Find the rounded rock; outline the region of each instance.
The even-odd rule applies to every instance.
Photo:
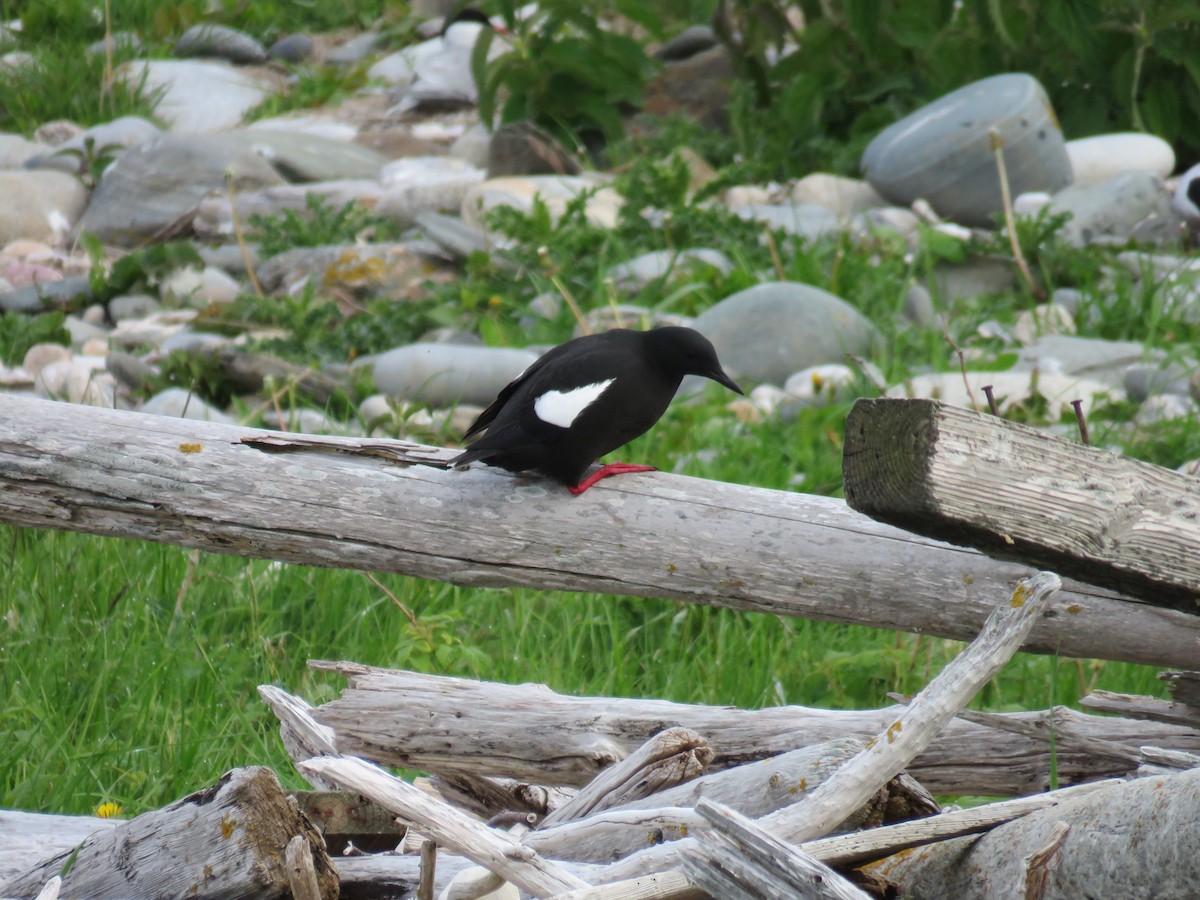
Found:
[[[238,30],[218,24],[198,24],[187,30],[180,38],[174,48],[175,55],[179,57],[201,56],[221,58],[237,64],[258,64],[266,61],[267,55],[261,44],[254,38]]]
[[[880,337],[874,325],[841,298],[811,285],[793,282],[778,282],[758,285],[734,294],[709,309],[695,320],[694,327],[712,341],[725,368],[733,377],[761,383],[783,384],[791,374],[808,367],[843,361],[847,353],[863,356],[870,356]]]
[[[51,364],[71,359],[72,355],[69,349],[59,344],[41,343],[31,346],[27,351],[22,362],[22,367],[31,375],[36,376],[45,368]]]
[[[18,170],[0,173],[0,197],[5,198],[0,205],[0,246],[21,238],[54,242],[66,236],[87,207],[87,189],[75,178],[62,172],[48,171]]]
[[[394,349],[380,355],[373,366],[377,390],[392,396],[425,403],[435,407],[446,407],[460,402],[488,405],[506,385],[537,359],[537,355],[526,350],[442,344],[418,343]]]
[[[140,406],[139,411],[147,414],[231,424],[235,424],[234,420],[193,393],[183,388],[173,387],[165,390],[148,399]]]
[[[273,44],[267,51],[267,55],[274,59],[286,62],[300,62],[306,60],[312,55],[314,48],[314,43],[311,37],[304,33],[296,33],[280,39]]]
[[[1148,171],[1164,179],[1174,171],[1175,155],[1171,145],[1164,140],[1153,135],[1138,133],[1113,133],[1072,140],[1065,145],[1074,175],[1073,183],[1078,186],[1097,184],[1129,171]]]
[[[1071,183],[1072,171],[1063,136],[1045,90],[1030,74],[1006,73],[978,81],[950,93],[888,127],[873,140],[862,156],[861,170],[877,191],[891,202],[905,206],[922,197],[942,216],[966,225],[987,227],[1003,205],[991,133],[998,133],[1012,195],[1034,190],[1056,191]]]

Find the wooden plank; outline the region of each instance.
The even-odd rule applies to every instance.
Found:
[[[443,467],[455,451],[398,441],[300,438],[261,430],[55,403],[0,393],[0,522],[158,541],[213,551],[299,563],[399,572],[472,586],[520,586],[663,598],[891,628],[969,641],[987,616],[992,598],[1034,571],[1027,565],[992,561],[975,552],[913,536],[854,512],[839,500],[658,473],[609,479],[577,499],[555,484],[481,467],[449,472]],[[1022,649],[1171,666],[1194,666],[1200,618],[1123,601],[1119,594],[1075,585],[1061,591]]]
[[[1200,615],[1200,480],[1106,450],[1056,438],[1043,432],[995,417],[929,400],[858,400],[847,421],[843,473],[849,506],[875,518],[930,537],[975,547],[996,557],[1033,563],[1081,580],[1127,592],[1146,603]]]

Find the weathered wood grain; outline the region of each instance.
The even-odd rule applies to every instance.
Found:
[[[1042,572],[1018,584],[1008,601],[999,603],[976,639],[948,664],[863,750],[795,804],[763,817],[759,824],[771,832],[796,843],[825,836],[845,818],[846,809],[857,809],[901,771],[941,733],[944,727],[1011,658],[1050,597],[1062,584],[1054,573]]]
[[[306,439],[266,431],[56,403],[0,394],[0,522],[159,541],[214,551],[297,563],[399,572],[471,586],[520,586],[668,598],[740,609],[870,625],[968,640],[978,632],[994,597],[1034,571],[1027,565],[991,561],[979,553],[916,537],[849,510],[840,500],[657,473],[610,479],[578,498],[556,485],[481,467],[449,472],[443,466],[455,452],[400,441]],[[1069,583],[1034,630],[1023,650],[1163,665],[1194,666],[1200,618],[1127,601],[1115,593]]]
[[[63,875],[61,897],[124,900],[130,897],[190,897],[229,900],[291,896],[291,883],[284,854],[291,839],[298,835],[308,842],[321,897],[337,897],[338,880],[320,835],[283,793],[274,773],[263,767],[251,767],[229,771],[214,786],[90,836],[79,845],[44,860],[0,885],[0,897],[34,898],[52,875]]]
[[[314,758],[298,765],[301,771],[338,784],[342,788],[360,793],[413,824],[418,831],[434,840],[439,845],[452,849],[537,897],[547,897],[586,886],[584,882],[540,857],[531,849],[506,834],[489,828],[443,802],[359,759],[326,756]]]
[[[870,900],[869,896],[827,866],[792,844],[780,839],[761,825],[730,808],[709,800],[701,800],[695,809],[712,826],[683,857],[683,870],[690,882],[708,891],[712,896],[740,900],[758,900],[769,897],[793,897],[802,900]]]
[[[887,858],[867,870],[899,885],[901,896],[979,900],[1027,896],[1028,873],[1026,859],[1052,845],[1062,823],[1069,826],[1046,873],[1041,900],[1076,900],[1080,898],[1192,898],[1200,881],[1200,768],[1165,776],[1137,779],[1072,799],[997,828],[980,837],[953,839]]]
[[[847,501],[854,509],[894,525],[941,540],[972,546],[999,558],[1016,559],[1131,594],[1153,604],[1200,616],[1200,480],[1107,450],[1061,439],[996,417],[930,400],[865,399],[857,401],[847,420],[843,470]]]
[[[715,754],[713,770],[778,755],[803,746],[844,737],[871,738],[888,727],[902,711],[896,706],[875,710],[831,710],[792,706],[752,710],[635,699],[567,696],[535,684],[514,685],[370,667],[355,663],[312,662],[313,667],[346,675],[351,681],[340,697],[313,710],[315,719],[335,729],[339,751],[417,770],[510,776],[545,784],[584,784],[603,768],[631,752],[660,730],[673,726],[687,727],[705,736]],[[930,791],[949,794],[1022,795],[1048,789],[1052,753],[1048,740],[954,719],[907,770]],[[1053,752],[1060,781],[1065,784],[1132,772],[1132,763],[1090,752],[1090,739],[1117,742],[1135,752],[1144,744],[1200,753],[1200,732],[1182,726],[1088,715],[1064,708],[1053,711],[1059,730]],[[1044,724],[1044,712],[1002,714],[1004,718]]]

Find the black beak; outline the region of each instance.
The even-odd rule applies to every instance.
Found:
[[[744,395],[743,389],[727,374],[722,369],[718,368],[717,369],[704,373],[706,377],[730,389],[739,394]]]

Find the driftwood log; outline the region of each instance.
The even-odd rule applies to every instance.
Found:
[[[1118,782],[1107,781],[1077,786],[1035,796],[949,812],[923,819],[808,842],[800,846],[806,854],[828,865],[841,867],[879,859],[901,850],[960,835],[976,834],[1035,811],[1055,807],[1067,799],[1092,793]],[[385,888],[413,890],[417,882],[419,861],[416,855],[377,854],[357,857],[339,857],[334,860],[346,894],[356,896],[376,896]],[[582,889],[562,896],[577,900],[627,900],[631,898],[665,896],[686,897],[687,881],[679,872],[672,872]],[[456,874],[473,864],[463,857],[442,852],[438,854],[436,886],[439,892]],[[602,866],[561,861],[561,867],[587,881],[595,880],[603,870]],[[635,893],[635,882],[643,890],[655,890],[659,893]],[[537,835],[536,830],[525,837],[527,841]]]
[[[990,900],[1001,897],[1037,897],[1043,900],[1075,900],[1082,897],[1109,898],[1143,897],[1178,898],[1195,897],[1200,883],[1200,768],[1173,775],[1139,779],[1065,801],[1052,809],[1037,812],[978,837],[953,839],[894,856],[868,868],[872,872],[899,885],[904,898],[955,898],[959,900]],[[1044,861],[1040,867],[1033,864],[1040,855]]]
[[[102,900],[134,897],[181,896],[227,900],[291,896],[293,882],[284,856],[290,840],[299,834],[310,846],[313,871],[323,898],[338,896],[338,880],[319,833],[284,794],[274,773],[266,768],[252,767],[230,771],[211,787],[162,808],[96,832],[75,847],[69,848],[0,884],[0,897],[35,898],[51,876],[62,875],[61,897]]]
[[[1033,571],[1027,565],[992,561],[981,554],[914,536],[851,511],[839,500],[657,473],[611,479],[576,499],[554,484],[479,467],[457,472],[443,468],[454,452],[400,441],[304,438],[252,429],[40,401],[0,393],[0,522],[144,539],[296,563],[399,572],[472,586],[521,586],[664,598],[898,629],[966,640],[973,638],[996,597]],[[1186,667],[1194,664],[1200,617],[1128,601],[1113,591],[1072,583],[1059,593],[1023,648],[1028,651]]]
[[[993,556],[1044,566],[1066,575],[1116,587],[1147,602],[1200,616],[1200,479],[1065,439],[989,415],[931,400],[858,400],[847,419],[843,470],[847,502],[856,510],[919,534],[975,547]]]
[[[338,733],[337,749],[387,764],[429,771],[509,776],[536,783],[581,785],[664,728],[679,725],[704,735],[715,755],[712,768],[721,769],[843,736],[869,739],[895,721],[902,708],[840,711],[801,707],[774,707],[755,711],[650,700],[566,696],[539,685],[513,685],[374,668],[355,663],[313,662],[314,667],[347,675],[351,683],[339,698],[317,708],[313,715]],[[1056,707],[1052,720],[1046,712],[1002,714],[1001,720],[1035,724],[1032,734],[1016,733],[955,718],[907,770],[933,793],[968,793],[994,796],[1036,793],[1048,789],[1051,765],[1050,725],[1053,721],[1058,775],[1063,784],[1132,773],[1138,747],[1146,745],[1200,753],[1200,732],[1182,726],[1095,716]],[[1088,742],[1097,739],[1116,743],[1131,752],[1124,760],[1094,753]]]
[[[870,900],[869,896],[833,870],[790,843],[785,842],[733,809],[702,799],[695,810],[710,824],[710,829],[698,838],[694,847],[684,854],[682,869],[690,882],[715,897],[731,900],[759,900],[766,897],[792,897],[807,900]]]
[[[87,816],[54,815],[5,810],[0,810],[0,886],[13,876],[24,873],[46,857],[70,851],[94,833],[107,831],[121,824],[120,820]],[[0,897],[5,897],[4,891],[0,888]]]

